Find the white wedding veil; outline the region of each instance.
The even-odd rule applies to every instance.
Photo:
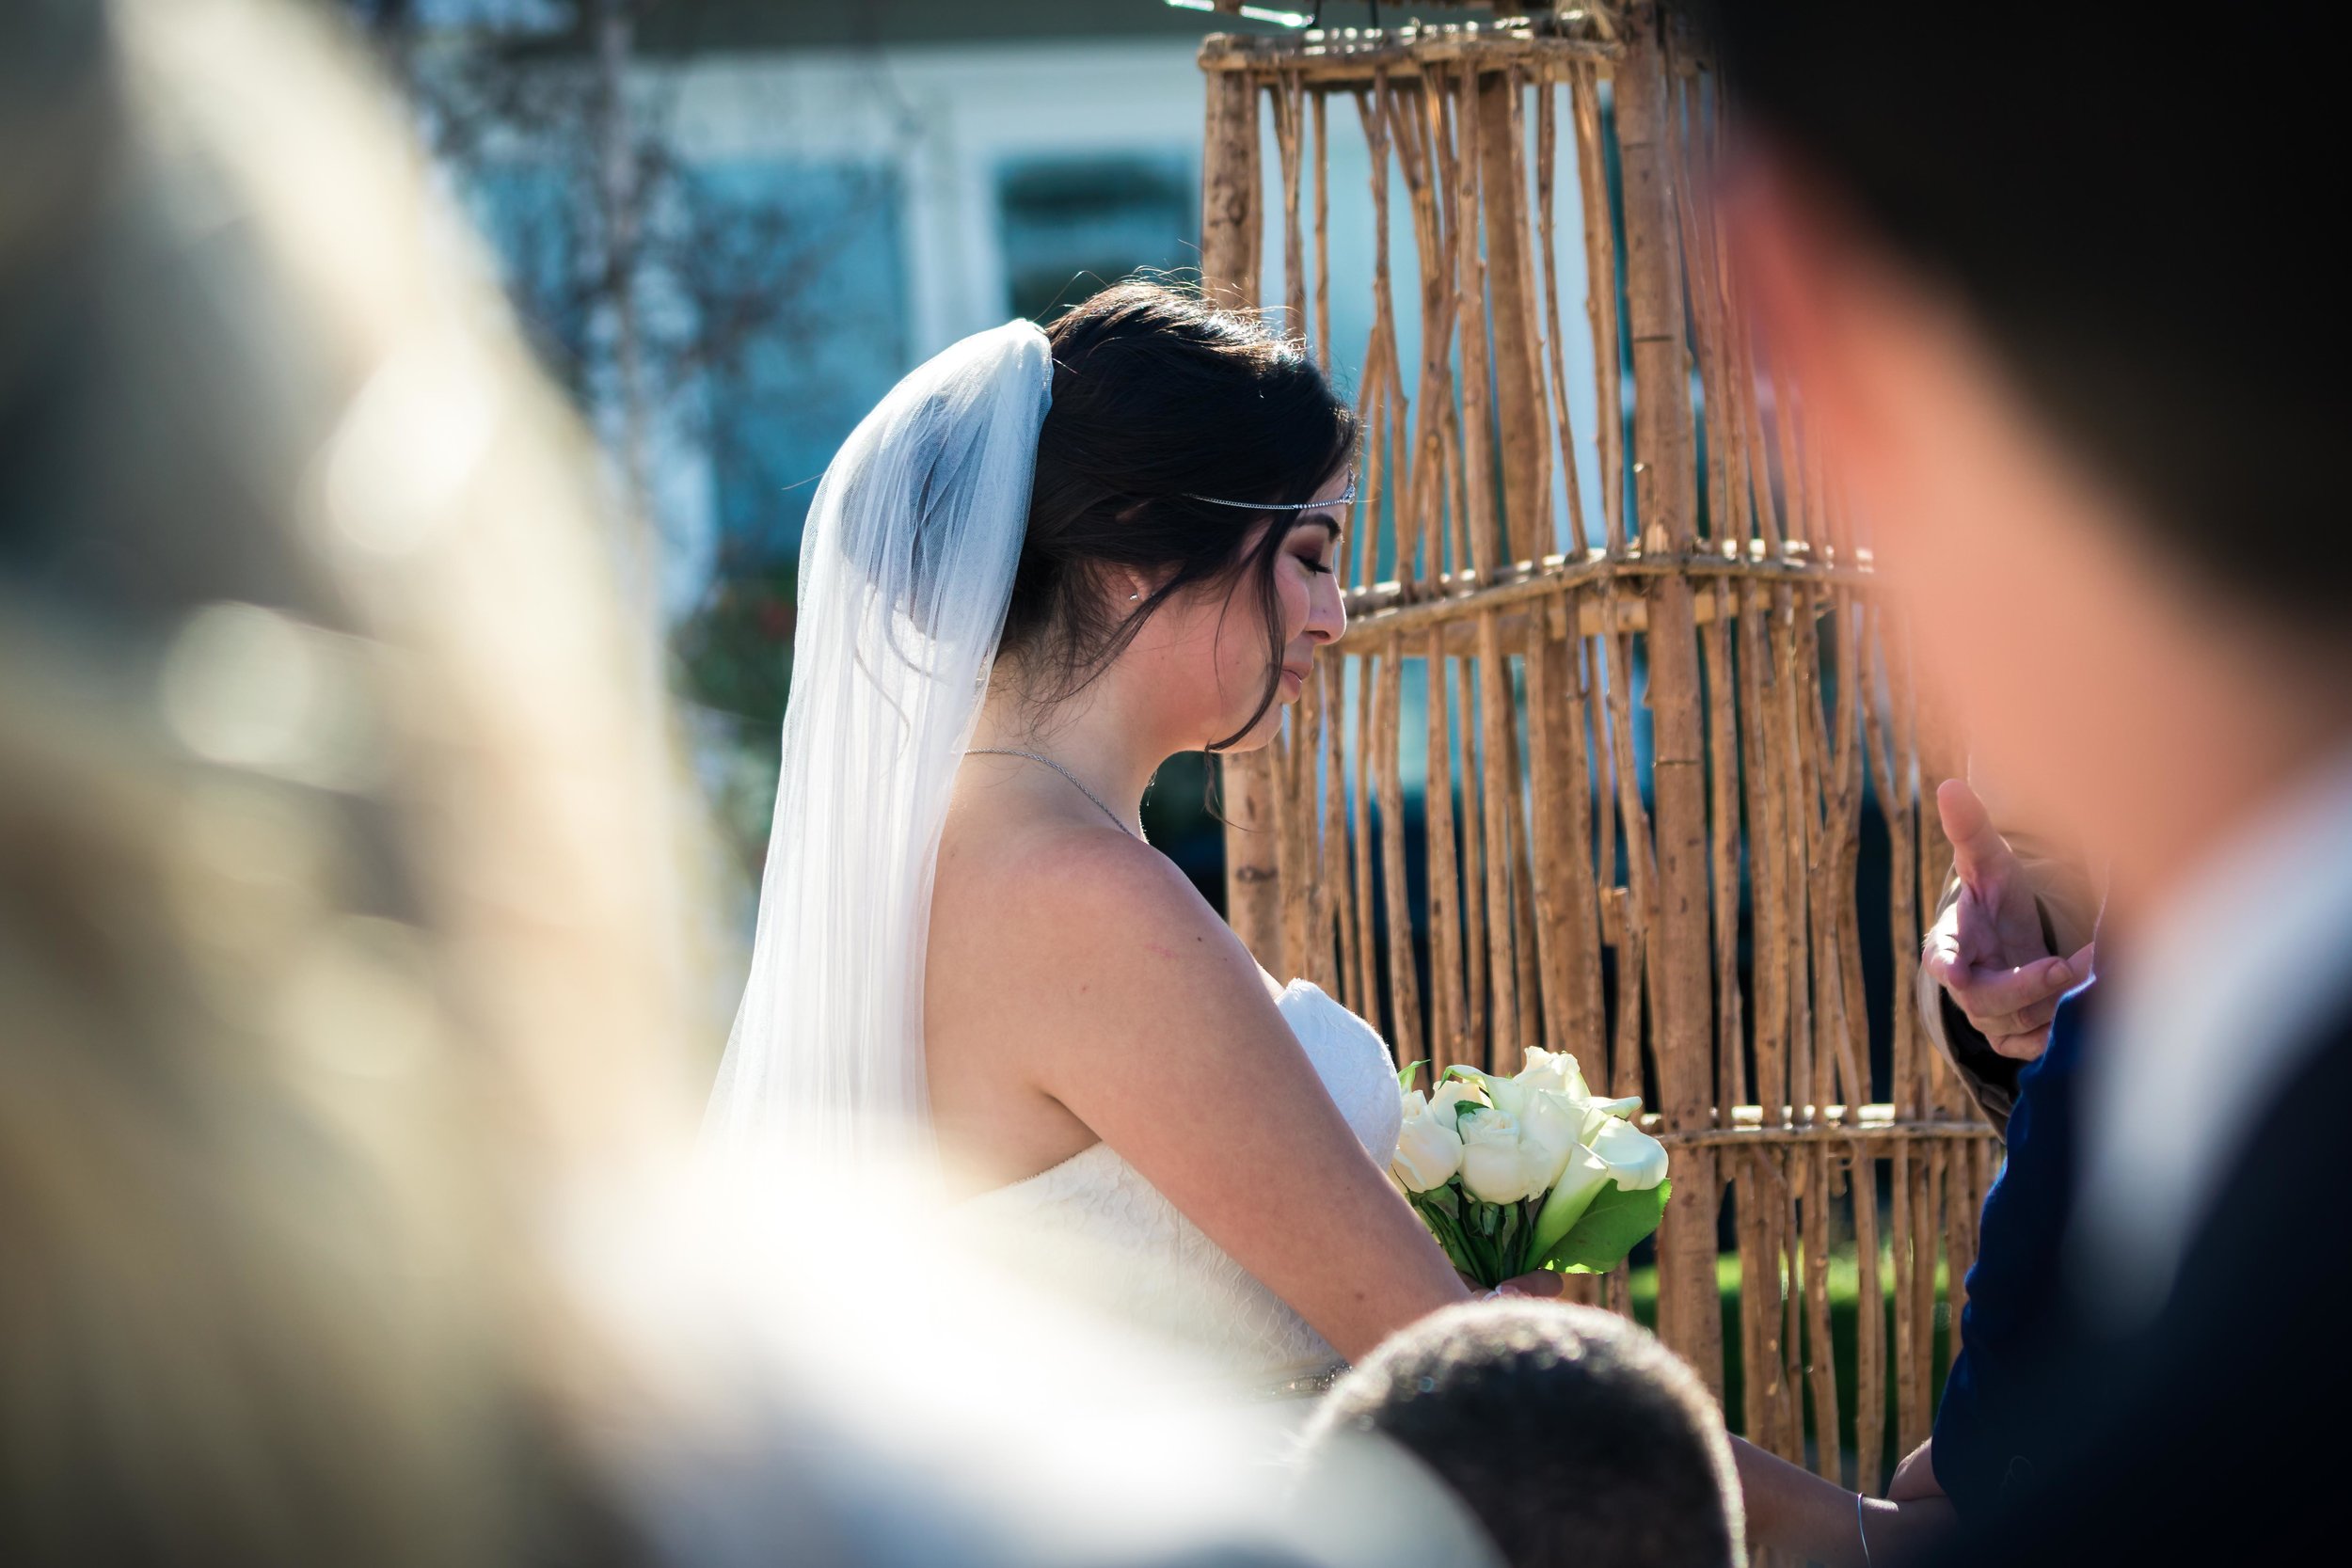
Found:
[[[1025,530],[1038,441],[1051,393],[1052,361],[1044,334],[1020,320],[962,340],[908,374],[855,429],[820,480],[803,538],[788,711],[752,965],[705,1126],[706,1148],[723,1160],[833,1172],[849,1164],[930,1155],[922,1006],[927,935],[937,849],[954,780],[985,692]]]

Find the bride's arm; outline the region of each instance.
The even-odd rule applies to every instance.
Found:
[[[989,940],[1004,965],[1002,995],[1022,1007],[1021,1052],[1034,1085],[1066,1106],[1245,1268],[1294,1307],[1347,1358],[1360,1358],[1394,1329],[1470,1293],[1424,1228],[1343,1118],[1278,1009],[1248,951],[1169,862],[1131,843],[1088,834],[1029,869],[1007,898]]]
[[[1953,1528],[1954,1511],[1941,1493],[1886,1498],[1865,1497],[1735,1436],[1730,1438],[1743,1498],[1747,1541],[1752,1554],[1772,1550],[1833,1568],[1867,1568],[1875,1561],[1912,1561],[1936,1544]]]

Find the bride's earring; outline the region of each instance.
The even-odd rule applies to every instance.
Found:
[[[1140,599],[1140,594],[1130,594],[1130,601],[1136,601]]]

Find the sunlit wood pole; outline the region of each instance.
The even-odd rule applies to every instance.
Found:
[[[1201,269],[1207,296],[1221,307],[1248,308],[1258,303],[1262,249],[1261,173],[1255,84],[1246,71],[1210,71],[1202,164]],[[1281,895],[1273,807],[1272,752],[1270,749],[1220,759],[1222,809],[1225,819],[1227,916],[1232,927],[1268,971],[1284,977],[1281,934]]]
[[[1682,552],[1697,544],[1696,441],[1691,404],[1674,164],[1667,145],[1668,81],[1654,8],[1642,6],[1630,15],[1625,50],[1614,73],[1616,123],[1623,175],[1629,322],[1637,396],[1632,425],[1637,518],[1644,552]],[[1690,576],[1668,572],[1655,578],[1648,594],[1649,705],[1652,709],[1659,942],[1654,958],[1663,969],[1656,1053],[1661,1114],[1670,1132],[1708,1127],[1714,1103],[1706,755],[1693,584]],[[1661,1332],[1722,1393],[1721,1318],[1714,1272],[1718,1198],[1711,1148],[1677,1149],[1674,1199],[1660,1232]]]

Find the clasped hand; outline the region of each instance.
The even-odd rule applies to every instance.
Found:
[[[1962,883],[1957,898],[1927,936],[1921,962],[1998,1054],[2026,1061],[2038,1057],[2046,1046],[2049,1025],[2058,999],[2092,974],[2094,943],[2064,958],[2052,956],[2032,886],[2010,845],[1994,828],[1980,800],[1966,783],[1952,779],[1938,788],[1937,802],[1944,828],[1954,847],[1954,866]]]

